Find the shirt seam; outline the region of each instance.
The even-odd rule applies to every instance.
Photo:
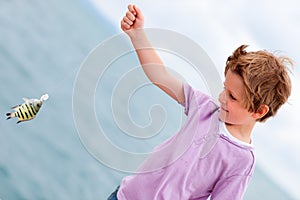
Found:
[[[223,134],[220,134],[220,138],[227,141],[232,144],[242,149],[252,152],[254,149],[252,146],[244,146],[246,145],[239,144],[233,141],[229,138]]]

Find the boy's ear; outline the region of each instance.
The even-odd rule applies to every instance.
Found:
[[[269,106],[263,104],[262,106],[261,104],[257,111],[253,113],[253,118],[256,120],[261,118],[265,116],[269,111]]]

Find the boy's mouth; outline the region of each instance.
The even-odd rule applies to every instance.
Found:
[[[221,107],[222,110],[226,112],[230,112],[228,110],[223,107]]]

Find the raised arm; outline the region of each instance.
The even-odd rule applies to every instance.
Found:
[[[144,24],[144,18],[140,10],[137,6],[133,5],[129,5],[126,14],[121,21],[121,29],[128,34],[137,53],[139,60],[146,75],[150,81],[161,89],[174,99],[180,103],[184,103],[185,100],[183,88],[181,80],[180,80],[168,72],[165,67],[162,61],[156,52],[151,46],[150,42],[148,40],[143,28]]]

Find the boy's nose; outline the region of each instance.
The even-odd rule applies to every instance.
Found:
[[[219,101],[221,104],[225,104],[226,102],[226,96],[225,91],[222,91],[219,95]]]

